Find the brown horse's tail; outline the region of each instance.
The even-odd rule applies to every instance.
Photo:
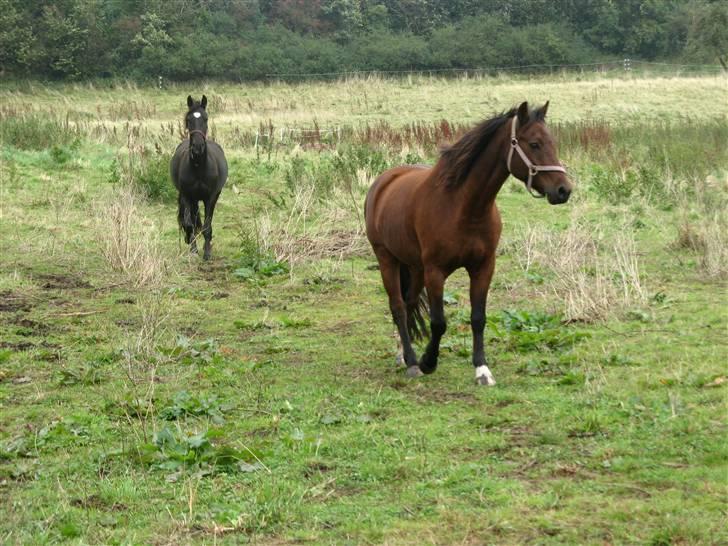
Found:
[[[416,305],[411,309],[408,305],[407,325],[409,333],[411,339],[418,340],[425,338],[429,338],[429,329],[427,328],[426,317],[429,317],[429,305],[426,291],[422,290],[418,296]],[[400,284],[402,296],[405,301],[410,301],[411,277],[409,269],[404,264],[400,264]]]

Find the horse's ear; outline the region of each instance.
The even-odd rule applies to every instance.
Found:
[[[545,119],[548,108],[550,101],[548,101],[538,110],[537,114],[537,118],[542,121]]]
[[[519,126],[523,126],[527,124],[529,120],[529,113],[528,104],[525,100],[518,108],[517,114],[518,118]]]
[[[189,109],[192,109],[194,105],[194,101],[190,94],[189,96],[188,94],[187,100],[187,104]]]
[[[203,95],[200,104],[203,109],[206,109],[207,101],[207,99],[205,95]]]

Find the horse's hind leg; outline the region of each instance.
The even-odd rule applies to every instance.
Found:
[[[204,246],[203,259],[208,260],[211,255],[212,224],[212,222],[215,206],[221,192],[216,193],[209,200],[205,201],[205,220],[202,229],[204,237]]]
[[[421,269],[417,269],[410,267],[408,270],[408,275],[409,285],[406,290],[403,290],[407,311],[407,324],[409,333],[411,338],[418,339],[426,335],[424,320],[422,314],[421,301],[421,294],[424,287],[424,271]]]
[[[386,250],[378,247],[375,252],[379,262],[381,275],[385,289],[388,295],[390,310],[402,344],[403,356],[407,369],[407,375],[413,377],[421,374],[417,362],[417,358],[412,347],[407,327],[406,306],[401,293],[400,276],[400,263]]]
[[[436,268],[427,268],[425,271],[425,284],[430,305],[430,317],[431,337],[419,365],[421,371],[426,374],[433,373],[437,366],[439,354],[439,346],[441,338],[446,330],[446,323],[443,304],[443,292],[445,277],[442,271]]]
[[[403,264],[400,264],[400,290],[406,306],[406,323],[410,341],[421,338],[425,334],[423,326],[424,325],[422,315],[419,308],[421,293],[424,286],[424,278],[422,269],[414,269]],[[404,356],[404,348],[399,336],[399,332],[395,330],[395,336],[397,344],[397,352],[396,365],[407,366]]]

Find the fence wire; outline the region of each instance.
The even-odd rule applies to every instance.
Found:
[[[701,64],[685,64],[638,60],[629,58],[586,63],[560,64],[538,64],[499,66],[490,66],[466,68],[445,68],[394,70],[361,70],[307,73],[270,73],[265,76],[271,80],[308,79],[342,79],[373,76],[392,77],[411,75],[432,76],[477,76],[507,73],[541,73],[545,74],[560,71],[579,71],[604,72],[615,71],[630,72],[640,68],[658,68],[672,70],[678,72],[697,72],[718,73],[725,70],[721,65]]]

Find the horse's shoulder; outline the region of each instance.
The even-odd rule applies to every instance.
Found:
[[[174,153],[174,156],[181,156],[184,151],[188,148],[188,143],[186,140],[182,140],[177,146]]]
[[[217,143],[218,142],[212,140],[208,140],[207,142],[208,148],[224,156],[224,151],[221,145]]]

